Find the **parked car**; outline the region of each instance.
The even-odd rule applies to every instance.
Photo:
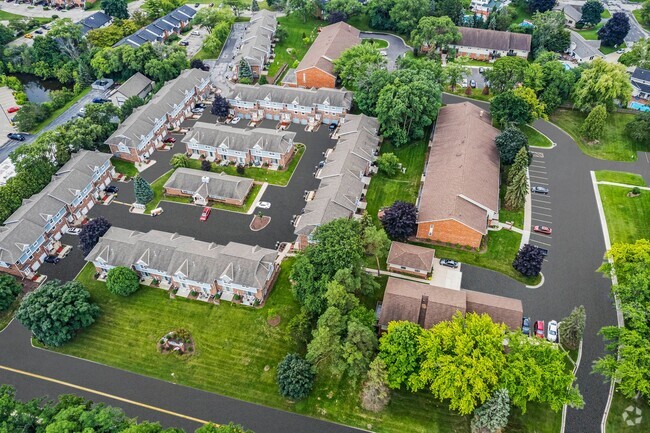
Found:
[[[27,39],[32,39],[34,36],[30,33],[28,33],[23,36]]]
[[[522,322],[522,332],[526,335],[530,336],[530,334],[531,328],[530,327],[531,321],[529,317],[523,317]]]
[[[540,233],[549,235],[552,234],[552,229],[546,226],[534,226],[533,231]]]
[[[452,268],[458,268],[459,266],[459,262],[456,261],[451,259],[440,259],[439,264],[440,262],[440,265]]]
[[[476,88],[477,84],[475,80],[472,79],[470,82],[470,86],[473,88]]]
[[[200,36],[200,32],[196,31],[192,31],[191,34],[193,36]]]
[[[163,208],[158,207],[158,208],[153,209],[151,212],[152,217],[155,217],[163,213]]]
[[[104,191],[107,193],[111,193],[114,194],[118,192],[119,190],[118,186],[110,185],[106,187]]]
[[[33,32],[36,34],[43,34],[43,31],[39,29],[38,29]]]
[[[172,137],[168,137],[163,140],[164,143],[174,143],[176,142],[176,138]]]
[[[203,64],[205,65],[201,66],[201,70],[205,71],[207,71],[205,72],[210,71],[210,66],[208,65]]]
[[[538,247],[537,247],[540,252],[543,256],[547,256],[549,252],[549,250],[544,248]]]
[[[263,209],[269,209],[271,207],[271,203],[270,202],[266,202],[262,201],[260,202],[259,202],[257,207]]]
[[[544,187],[539,186],[535,186],[531,188],[531,191],[534,193],[543,194],[547,194],[549,193],[549,189]]]
[[[557,342],[558,338],[558,325],[556,321],[552,320],[548,323],[547,336],[548,341],[553,342]]]
[[[104,98],[98,97],[96,97],[92,99],[93,104],[94,103],[106,103],[111,101],[109,100]]]
[[[332,123],[330,123],[328,127],[330,131],[334,131],[337,128],[338,124],[334,122]]]
[[[196,103],[194,107],[195,108],[199,108],[204,109],[206,108],[206,104],[204,103]]]
[[[7,110],[8,113],[14,113],[19,111],[20,109],[20,107],[16,106],[11,106],[13,107],[9,107]]]
[[[195,8],[199,8],[200,6],[200,4],[199,3],[195,3]]]
[[[25,141],[26,137],[22,134],[18,133],[10,133],[6,135],[9,139],[21,141]]]
[[[211,212],[211,208],[209,207],[204,207],[200,219],[200,221],[207,221]]]
[[[236,124],[240,122],[239,121],[242,119],[239,117],[236,117],[232,118],[232,119],[230,123],[232,124]]]
[[[45,25],[41,25],[40,27],[45,30],[49,30],[49,26]]]
[[[463,79],[462,83],[462,87],[466,88],[468,85],[468,81],[465,77],[465,79]]]
[[[620,49],[615,52],[618,54],[622,54],[626,51],[624,49]]]
[[[61,260],[59,257],[51,255],[49,255],[43,260],[47,263],[56,264],[54,265],[58,264]]]
[[[484,74],[485,70],[485,68],[483,67],[479,67],[479,72],[480,74]]]
[[[200,114],[204,112],[205,110],[201,108],[195,108],[190,111],[194,114]]]
[[[536,321],[534,325],[534,330],[535,336],[539,338],[544,339],[544,331],[545,325],[544,321]]]
[[[82,230],[81,228],[73,227],[69,227],[67,230],[67,234],[74,235],[79,235]]]
[[[179,42],[180,47],[181,46],[188,46],[189,44],[189,42],[187,41],[183,41],[185,40]]]

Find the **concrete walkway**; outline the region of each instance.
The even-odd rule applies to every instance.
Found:
[[[630,189],[634,188],[638,188],[642,190],[645,190],[650,191],[650,187],[646,187],[634,185],[605,181],[596,181],[597,184],[602,185],[608,185],[621,187],[630,188]]]
[[[380,274],[402,279],[433,285],[432,280],[424,279],[410,276],[403,274],[388,271],[384,270],[380,270]],[[370,268],[366,267],[364,269],[366,272],[375,276],[377,275],[377,268]]]

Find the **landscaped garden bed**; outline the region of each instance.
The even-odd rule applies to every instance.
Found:
[[[159,341],[157,345],[158,351],[163,354],[175,353],[181,355],[192,355],[195,351],[195,344],[190,332],[183,328],[179,328],[164,335]]]

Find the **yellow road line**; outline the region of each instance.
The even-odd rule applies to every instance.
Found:
[[[0,365],[0,369],[23,375],[45,381],[61,385],[78,390],[94,394],[137,406],[169,415],[202,424],[207,424],[211,422],[164,409],[128,399],[103,392],[89,388],[77,385],[52,378]]]

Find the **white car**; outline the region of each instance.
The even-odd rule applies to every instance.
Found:
[[[466,79],[463,79],[462,84],[462,86],[466,88],[468,85],[468,79],[464,78]]]
[[[67,234],[74,235],[79,235],[79,234],[82,230],[81,228],[71,227],[70,226],[67,230]]]
[[[240,117],[234,117],[231,121],[230,123],[233,124],[237,124],[241,119]]]
[[[200,36],[200,32],[196,31],[192,31],[191,34],[191,35],[196,36]]]
[[[258,203],[257,207],[263,209],[269,209],[271,207],[271,203],[262,201]]]
[[[547,340],[551,342],[557,342],[558,338],[558,324],[555,320],[551,320],[548,324],[547,331]]]

